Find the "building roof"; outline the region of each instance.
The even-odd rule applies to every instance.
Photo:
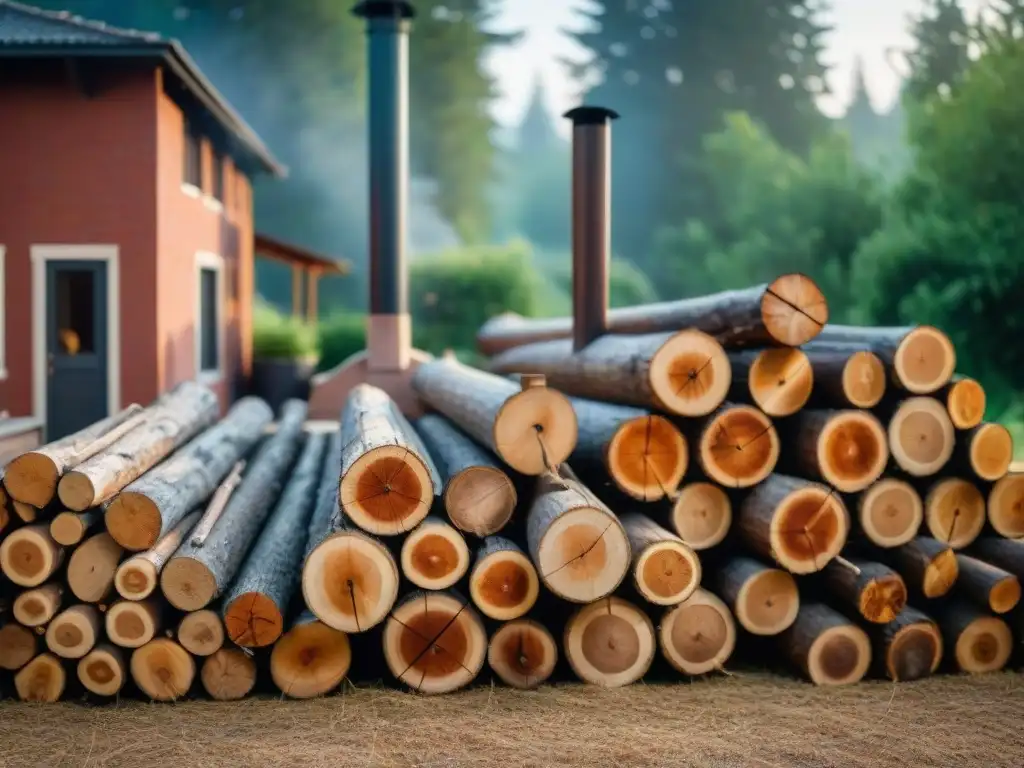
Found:
[[[268,257],[294,265],[306,268],[312,268],[326,274],[348,274],[351,270],[351,264],[343,259],[336,260],[313,252],[298,246],[290,244],[264,234],[256,233],[254,237],[254,250],[256,255]]]
[[[101,22],[84,19],[69,13],[49,11],[10,0],[0,0],[0,57],[21,58],[68,56],[88,58],[124,57],[151,60],[163,66],[180,81],[234,140],[236,149],[255,162],[262,170],[282,178],[288,170],[277,161],[258,136],[203,74],[178,41],[166,38],[156,33],[116,28]]]

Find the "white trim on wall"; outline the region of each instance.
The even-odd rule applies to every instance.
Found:
[[[108,415],[116,414],[121,408],[121,341],[119,266],[119,246],[111,244],[35,244],[30,247],[32,270],[32,348],[33,370],[33,415],[44,422],[47,416],[46,333],[47,322],[46,289],[46,266],[48,261],[102,261],[107,263],[107,378]]]
[[[205,251],[198,251],[195,256],[195,277],[196,277],[194,318],[195,340],[194,368],[197,380],[206,384],[215,384],[222,380],[224,373],[225,348],[224,315],[225,303],[224,260],[220,255]],[[215,307],[217,344],[217,364],[215,369],[202,370],[202,281],[201,276],[203,270],[213,270],[216,276],[216,303]]]
[[[6,247],[0,243],[0,381],[6,380],[8,376],[6,366],[6,346],[5,342],[6,336],[6,306],[5,293],[6,289],[5,268]]]

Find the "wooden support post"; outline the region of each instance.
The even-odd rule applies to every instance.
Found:
[[[291,305],[291,313],[293,317],[302,318],[302,297],[303,293],[302,268],[296,264],[291,267],[291,286],[292,290]]]

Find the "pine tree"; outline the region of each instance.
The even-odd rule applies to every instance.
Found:
[[[910,71],[905,93],[914,101],[922,101],[938,94],[948,93],[970,64],[969,49],[969,26],[959,0],[929,0],[925,12],[912,23],[911,33],[915,40],[915,48],[907,54]]]
[[[546,92],[542,76],[538,73],[535,77],[534,83],[529,102],[523,118],[516,131],[516,145],[517,151],[524,154],[544,152],[559,140],[555,127],[553,119],[546,102]]]

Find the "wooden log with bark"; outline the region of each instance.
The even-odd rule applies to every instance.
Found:
[[[131,601],[123,600],[113,603],[105,613],[104,620],[107,638],[120,647],[134,649],[143,646],[155,637],[162,627],[163,611],[162,601],[154,598],[142,601]]]
[[[25,523],[30,524],[36,521],[39,517],[40,509],[30,504],[15,500],[11,502],[11,507],[14,511],[16,517]]]
[[[61,502],[70,510],[80,512],[101,505],[189,440],[214,423],[219,413],[219,400],[210,388],[187,380],[162,396],[146,410],[144,422],[108,447],[63,474],[57,488]]]
[[[956,584],[956,591],[960,596],[972,601],[996,614],[1006,614],[1018,605],[1021,598],[1021,585],[1017,576],[1000,567],[964,554],[956,554],[959,574]]]
[[[648,517],[637,512],[631,512],[620,516],[620,520],[629,540],[632,559],[633,583],[639,594],[649,603],[664,606],[674,605],[684,601],[696,590],[701,581],[702,574],[701,563],[695,552],[683,540]]]
[[[130,661],[130,671],[132,679],[142,692],[151,699],[157,701],[173,701],[183,697],[189,692],[195,677],[196,669],[193,657],[174,641],[163,637],[158,637],[133,652]]]
[[[815,480],[819,480],[842,492],[851,493],[864,490],[881,476],[889,460],[889,453],[885,429],[875,416],[863,410],[804,410],[795,416],[787,426],[784,441],[793,451],[784,455],[784,463],[793,466],[794,472]]]
[[[488,664],[503,682],[511,687],[522,689],[536,688],[551,677],[558,659],[558,646],[550,631],[542,624],[529,618],[519,618],[502,624],[491,637],[488,648]]]
[[[915,608],[908,606],[892,621],[886,624],[867,628],[872,642],[873,663],[880,674],[895,682],[907,682],[924,678],[934,673],[938,668],[943,656],[942,634],[937,624],[928,616]]]
[[[912,476],[921,477],[935,475],[948,463],[953,454],[955,445],[955,431],[944,406],[932,397],[913,397],[901,401],[889,417],[887,429],[890,453],[900,469]]]
[[[65,669],[59,658],[51,653],[43,653],[35,657],[18,671],[14,677],[15,689],[19,699],[24,702],[52,703],[58,701],[64,693],[67,681]]]
[[[95,508],[81,513],[74,512],[65,510],[57,514],[50,522],[50,533],[54,540],[61,546],[72,547],[80,543],[85,537],[87,533],[103,522],[103,509]]]
[[[350,390],[341,418],[342,451],[339,495],[341,504],[351,521],[371,534],[389,536],[406,533],[420,523],[430,511],[434,498],[442,493],[442,482],[431,458],[418,435],[386,392],[369,384],[361,384]]]
[[[885,367],[880,358],[872,352],[865,350],[835,350],[816,348],[810,348],[804,351],[813,372],[814,400],[822,405],[837,408],[873,408],[881,402],[886,392],[887,381]]]
[[[885,624],[894,620],[907,605],[907,588],[900,574],[883,564],[855,558],[841,561],[832,560],[822,571],[824,583],[830,595],[866,621],[877,624]]]
[[[543,379],[533,375],[522,377],[518,385],[509,379],[463,365],[450,355],[421,364],[412,378],[413,389],[426,404],[449,419],[474,440],[493,451],[505,464],[524,475],[538,475],[564,462],[575,447],[577,436],[577,419],[570,401],[561,393],[544,385]]]
[[[0,626],[0,670],[15,671],[25,666],[36,656],[38,648],[38,641],[36,633],[26,627],[14,622],[9,622]]]
[[[21,592],[13,602],[12,613],[15,620],[26,627],[44,627],[48,624],[61,608],[65,595],[65,588],[63,582],[56,581]]]
[[[300,614],[288,629],[274,645],[270,659],[270,672],[274,684],[283,694],[292,698],[303,699],[325,695],[340,685],[349,670],[352,658],[349,640],[346,634],[323,623],[311,612],[307,610]]]
[[[563,645],[566,659],[575,674],[584,682],[609,688],[632,684],[644,676],[652,664],[658,646],[653,624],[645,612],[631,602],[616,596],[609,596],[579,608],[569,619],[565,627]]]
[[[142,600],[150,596],[158,586],[160,572],[203,515],[203,510],[197,509],[181,520],[170,530],[150,549],[127,558],[119,565],[115,574],[114,585],[118,593],[127,600]]]
[[[204,689],[210,697],[216,701],[237,701],[248,695],[256,684],[257,670],[255,661],[239,648],[224,647],[204,658],[200,672],[200,679]]]
[[[1004,425],[989,422],[980,424],[957,435],[953,458],[953,462],[960,474],[977,477],[984,481],[993,482],[998,481],[1007,474],[1014,455],[1014,442],[1010,432]]]
[[[191,611],[203,608],[223,593],[233,580],[283,489],[304,440],[303,425],[307,410],[307,403],[290,399],[283,405],[276,431],[263,443],[252,461],[248,463],[244,478],[232,495],[208,537],[199,547],[191,540],[185,541],[162,569],[160,583],[164,595],[171,604],[181,610]]]
[[[931,485],[924,499],[924,511],[925,525],[933,537],[948,544],[952,549],[961,549],[971,544],[982,532],[986,518],[986,508],[985,499],[978,487],[974,483],[958,478],[945,478]]]
[[[814,374],[807,355],[797,348],[781,347],[761,350],[734,351],[728,354],[732,370],[732,383],[729,394],[731,400],[743,402],[751,401],[772,418],[790,416],[803,408],[811,397],[814,386]]]
[[[720,565],[713,574],[715,591],[725,601],[735,618],[745,630],[755,635],[764,636],[776,635],[788,628],[796,618],[800,603],[799,591],[794,577],[787,571],[767,566],[755,559],[740,556],[731,558]]]
[[[45,639],[49,651],[62,658],[71,659],[79,659],[88,653],[102,636],[102,619],[95,605],[88,604],[76,604],[56,615],[46,628]]]
[[[815,338],[829,318],[825,297],[811,279],[799,273],[781,275],[772,283],[739,290],[731,290],[701,297],[615,309],[608,311],[608,331],[620,334],[642,334],[695,328],[711,335],[730,346],[756,346],[766,344],[798,346]],[[477,347],[482,354],[491,355],[525,344],[553,339],[571,338],[572,334],[572,318],[526,319],[514,314],[504,314],[491,318],[477,333]]]
[[[307,544],[308,526],[317,502],[317,494],[328,437],[325,433],[314,433],[307,437],[305,446],[272,513],[267,519],[256,541],[223,599],[223,619],[228,637],[237,645],[244,647],[263,647],[273,644],[283,632],[286,613],[300,583],[302,557]]]
[[[886,553],[889,564],[899,571],[908,587],[925,598],[932,599],[944,596],[951,590],[959,575],[959,569],[956,555],[947,543],[934,538],[919,536],[906,543]]]
[[[102,696],[115,696],[121,691],[128,677],[127,667],[123,652],[112,644],[100,643],[79,660],[76,669],[78,678],[86,689],[92,693]]]
[[[727,403],[712,415],[696,424],[696,438],[691,438],[690,445],[695,447],[694,453],[698,464],[705,475],[719,485],[732,488],[748,488],[761,482],[774,470],[780,456],[780,442],[778,434],[771,420],[758,409],[744,405]]]
[[[959,430],[966,430],[976,427],[982,422],[986,408],[986,392],[980,383],[971,378],[955,374],[949,383],[935,393],[936,397],[945,403],[949,417],[955,428]]]
[[[476,552],[476,559],[469,577],[469,591],[473,602],[484,616],[500,621],[508,621],[521,617],[533,607],[539,595],[540,587],[538,576],[533,564],[525,553],[511,540],[498,536],[491,536],[486,538]]]
[[[955,668],[962,672],[976,674],[998,671],[1008,663],[1013,647],[1013,637],[1009,626],[1005,621],[992,615],[974,603],[957,599],[940,606],[936,612],[936,618],[942,631],[948,657]]]
[[[722,488],[712,483],[700,481],[685,484],[679,491],[670,513],[673,529],[692,550],[705,550],[716,546],[724,540],[732,525],[732,501]]]
[[[658,626],[658,642],[663,656],[675,670],[685,675],[702,675],[717,670],[721,671],[734,651],[736,642],[736,630],[734,618],[726,604],[712,593],[699,587],[686,601],[667,609]]]
[[[101,603],[112,593],[115,575],[124,551],[105,530],[87,539],[74,550],[69,558],[66,577],[70,589],[77,599],[89,603]]]
[[[47,581],[63,562],[64,550],[53,539],[46,524],[37,524],[22,527],[14,530],[7,534],[0,543],[0,569],[10,581],[22,587],[36,587]]]
[[[994,531],[1007,538],[1024,538],[1024,472],[1011,472],[997,481],[990,490],[986,506],[988,520]]]
[[[968,550],[969,554],[978,559],[1011,573],[1020,580],[1024,580],[1024,541],[993,536],[983,536],[976,540]]]
[[[465,532],[480,536],[490,535],[502,529],[512,517],[517,501],[515,486],[494,455],[480,446],[470,437],[444,418],[435,414],[427,414],[415,422],[414,426],[436,466],[443,484],[443,500],[447,514],[456,527]]]
[[[458,531],[439,517],[428,515],[405,539],[401,548],[400,559],[402,572],[409,581],[422,589],[446,589],[456,584],[468,571],[470,563],[470,553],[466,541]]]
[[[883,548],[897,547],[907,543],[916,535],[923,521],[924,508],[921,496],[911,484],[898,478],[883,477],[854,498],[849,505],[855,512],[854,526],[860,534],[874,545]]]
[[[223,420],[194,439],[167,460],[127,486],[112,500],[104,513],[107,530],[128,551],[143,551],[151,548],[183,519],[207,500],[240,459],[249,453],[273,418],[273,412],[263,400],[255,397],[244,397],[235,404]]]
[[[178,626],[175,635],[178,643],[191,654],[198,657],[205,657],[214,653],[224,645],[225,637],[224,625],[218,612],[210,609],[202,609],[184,614]]]
[[[871,645],[867,634],[859,627],[831,608],[821,603],[806,603],[801,606],[795,621],[789,629],[779,635],[779,646],[794,666],[798,667],[815,685],[841,685],[859,682],[867,672],[871,663]]]

